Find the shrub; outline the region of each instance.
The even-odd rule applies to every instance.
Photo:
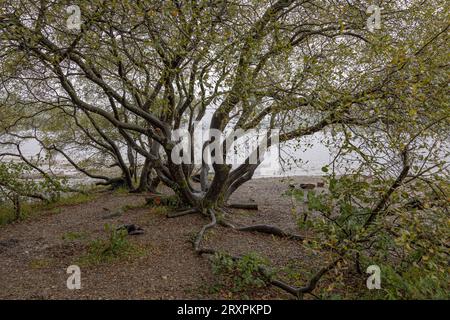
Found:
[[[131,243],[130,243],[127,237],[127,231],[121,229],[117,230],[109,225],[105,225],[105,230],[108,234],[108,239],[96,239],[89,244],[88,253],[80,258],[80,264],[89,265],[95,265],[103,263],[107,263],[123,259],[132,258],[143,254],[143,249]]]
[[[359,175],[339,177],[329,177],[329,191],[322,193],[309,192],[307,219],[300,218],[298,222],[300,229],[312,231],[315,236],[308,244],[313,250],[324,250],[339,255],[344,259],[346,266],[357,266],[356,270],[360,272],[362,282],[367,278],[365,271],[369,265],[377,265],[381,268],[382,288],[379,292],[364,292],[362,296],[355,292],[355,297],[383,298],[388,299],[425,299],[448,298],[449,282],[448,269],[448,216],[445,196],[438,197],[423,185],[416,183],[409,186],[407,194],[405,189],[398,188],[392,194],[387,205],[379,211],[372,223],[368,224],[368,218],[386,190],[392,185],[392,181],[371,180]],[[347,272],[342,268],[337,272],[342,273]],[[338,282],[346,277],[336,277]],[[440,188],[444,191],[445,186],[441,184]]]
[[[261,275],[259,268],[262,265],[267,264],[267,261],[259,256],[255,253],[250,253],[243,256],[239,260],[234,260],[230,255],[219,253],[213,257],[213,270],[214,274],[219,275],[222,279],[221,283],[226,287],[228,287],[234,292],[239,292],[262,287],[267,284]]]

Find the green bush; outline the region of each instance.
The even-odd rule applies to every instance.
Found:
[[[266,285],[265,279],[261,275],[259,269],[261,265],[266,265],[267,261],[259,256],[255,253],[250,253],[243,256],[239,259],[235,260],[230,256],[222,253],[217,253],[213,259],[213,273],[222,277],[222,285],[229,288],[234,292],[239,292],[262,287]]]
[[[383,288],[384,297],[388,299],[412,299],[416,300],[429,299],[450,299],[449,290],[450,276],[446,270],[437,270],[424,265],[414,265],[404,270],[400,271],[390,265],[381,266],[382,274]]]
[[[343,258],[345,268],[337,267],[335,271],[342,276],[335,277],[335,287],[345,287],[347,279],[352,278],[362,285],[367,277],[365,270],[370,265],[378,265],[381,270],[382,283],[381,290],[367,290],[364,283],[363,287],[354,286],[355,292],[353,298],[412,299],[437,299],[448,298],[450,279],[448,275],[448,231],[449,223],[445,197],[446,189],[445,183],[438,185],[443,195],[439,197],[419,182],[409,185],[407,189],[399,188],[393,192],[386,206],[380,211],[369,225],[367,219],[393,181],[387,180],[383,181],[372,178],[370,182],[363,175],[349,175],[338,178],[332,176],[328,178],[329,190],[321,193],[309,192],[306,218],[300,216],[298,223],[300,229],[310,231],[313,235],[306,244],[314,250],[332,253]],[[355,279],[356,264],[362,273]],[[291,190],[289,195],[301,194],[301,190]]]

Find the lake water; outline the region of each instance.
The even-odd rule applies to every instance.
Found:
[[[323,135],[319,133],[314,136],[310,136],[304,140],[304,144],[311,143],[313,145],[305,150],[294,150],[294,148],[287,147],[281,148],[280,154],[282,159],[277,161],[278,155],[275,148],[271,148],[271,152],[267,153],[263,162],[255,173],[255,178],[285,176],[314,176],[323,174],[321,168],[329,163],[332,158],[330,150],[321,142]],[[57,156],[56,161],[56,165],[52,166],[52,170],[55,174],[70,177],[72,183],[79,183],[85,181],[93,181],[76,170],[61,156]],[[29,158],[36,157],[40,151],[39,145],[36,141],[30,140],[25,140],[21,142],[21,149],[24,155]],[[297,161],[292,161],[292,158],[301,159],[301,162]],[[6,151],[3,146],[1,150]],[[82,155],[77,157],[81,159]],[[14,149],[9,150],[14,152]]]

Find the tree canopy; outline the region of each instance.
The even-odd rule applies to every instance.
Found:
[[[449,3],[441,0],[421,1],[377,1],[381,9],[381,29],[370,30],[366,11],[372,1],[259,0],[229,1],[141,1],[115,0],[73,1],[82,14],[80,28],[69,28],[66,2],[51,1],[2,0],[0,19],[0,144],[14,147],[16,151],[1,154],[18,158],[28,167],[51,179],[54,174],[35,159],[29,159],[21,151],[21,143],[27,139],[36,141],[48,157],[60,156],[80,172],[107,185],[121,184],[136,192],[152,190],[161,182],[173,190],[188,211],[205,213],[214,221],[203,228],[194,249],[201,251],[200,241],[204,231],[216,224],[216,213],[227,206],[229,197],[244,183],[251,179],[263,159],[251,164],[250,157],[237,166],[221,163],[206,164],[176,163],[170,155],[181,138],[174,135],[175,130],[185,127],[192,136],[196,124],[201,121],[206,127],[222,131],[242,129],[279,130],[280,149],[290,143],[303,145],[303,137],[323,132],[325,143],[337,149],[335,160],[322,170],[330,175],[331,198],[314,201],[310,209],[330,215],[336,199],[346,213],[331,224],[341,230],[336,243],[330,240],[339,255],[333,265],[349,254],[342,254],[344,238],[354,243],[352,250],[363,250],[355,236],[368,238],[372,229],[368,229],[387,208],[390,201],[404,185],[419,179],[436,190],[443,188],[448,177],[449,135],[448,59]],[[364,185],[364,195],[335,177],[344,173],[372,178],[373,185]],[[355,204],[346,197],[347,192],[359,199],[357,203],[368,210],[355,225],[344,226]],[[119,177],[97,170],[118,167]],[[233,151],[221,142],[225,157]],[[201,184],[195,184],[191,178],[199,172]],[[211,136],[202,148],[214,142]],[[286,287],[289,292],[298,293],[302,291]],[[380,197],[367,198],[367,192]],[[260,154],[267,150],[260,144]]]

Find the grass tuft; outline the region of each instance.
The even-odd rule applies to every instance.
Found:
[[[145,254],[145,249],[130,242],[127,237],[128,235],[126,230],[117,230],[113,227],[109,225],[105,225],[105,230],[108,234],[107,239],[97,239],[90,242],[88,246],[88,252],[78,259],[78,264],[86,266],[95,265],[136,258]]]
[[[23,202],[21,205],[21,213],[18,221],[22,221],[30,219],[34,217],[38,217],[43,215],[47,215],[58,214],[62,212],[62,207],[77,205],[89,202],[95,199],[98,195],[94,193],[84,194],[77,194],[79,193],[63,197],[55,201],[48,203],[31,203]],[[16,218],[13,207],[4,203],[3,205],[0,205],[0,226],[8,224],[16,221]]]

